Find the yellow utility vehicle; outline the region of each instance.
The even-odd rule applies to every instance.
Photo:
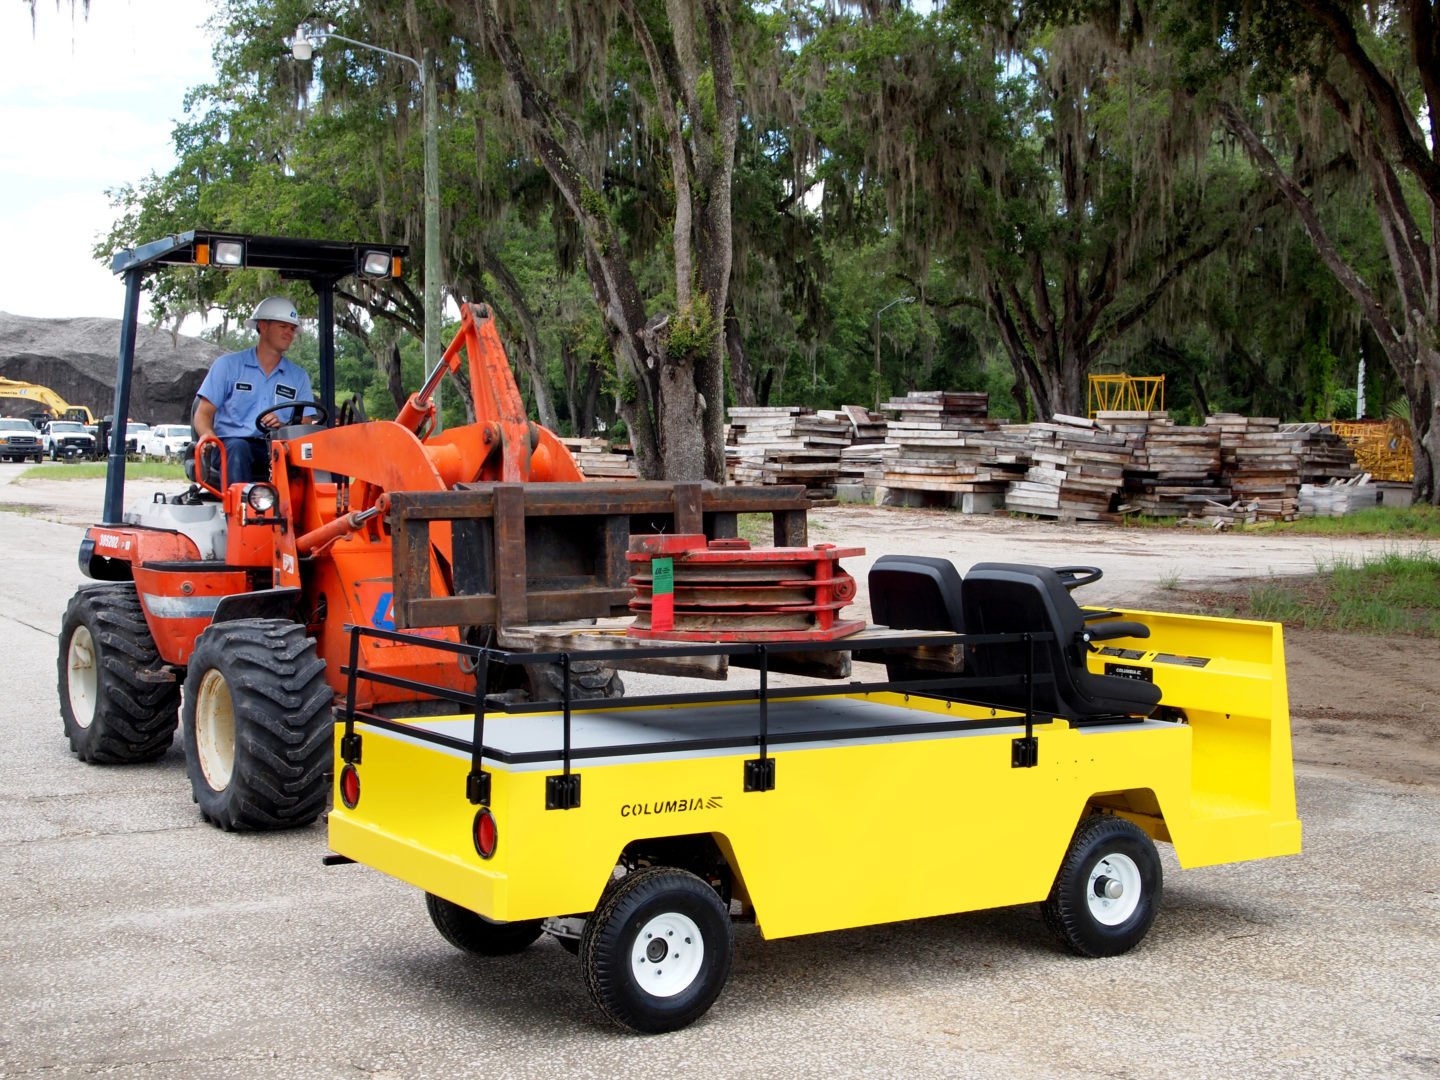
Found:
[[[338,713],[330,863],[360,862],[425,890],[431,919],[448,942],[485,957],[518,952],[548,932],[579,957],[590,997],[612,1022],[638,1032],[672,1031],[697,1019],[715,1002],[730,972],[734,920],[751,918],[766,939],[1035,902],[1059,940],[1076,954],[1104,958],[1132,949],[1152,927],[1163,887],[1156,841],[1172,844],[1182,868],[1298,853],[1299,849],[1281,628],[1277,624],[1148,612],[1081,609],[1068,590],[1100,575],[1093,568],[981,563],[962,576],[948,560],[885,555],[872,568],[869,585],[875,625],[841,641],[662,645],[583,652],[584,660],[631,665],[658,657],[742,656],[759,669],[759,688],[636,698],[581,708],[489,700],[481,690],[494,664],[556,664],[566,685],[571,653],[511,653],[367,627],[353,628],[349,701]],[[477,676],[474,698],[437,687],[460,707],[455,716],[399,721],[355,710],[360,635],[442,650]],[[883,681],[771,687],[771,658],[842,650],[886,667]]]

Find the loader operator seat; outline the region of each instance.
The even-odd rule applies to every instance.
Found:
[[[1033,689],[1035,710],[1078,721],[1116,716],[1150,715],[1161,698],[1161,689],[1152,682],[1090,673],[1085,659],[1089,641],[1123,637],[1148,638],[1150,629],[1141,623],[1113,620],[1086,623],[1085,615],[1071,596],[1061,575],[1049,567],[1002,563],[978,563],[965,576],[963,600],[964,616],[969,632],[977,634],[1054,633],[1055,640],[1034,643],[1034,672],[1037,677]],[[981,679],[1024,673],[1027,667],[1025,643],[974,646],[966,664]],[[1020,684],[985,690],[984,699],[1010,708],[1025,709],[1027,700],[1026,687]]]

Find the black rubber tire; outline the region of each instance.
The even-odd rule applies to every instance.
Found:
[[[328,793],[327,775],[332,763],[332,691],[325,678],[325,664],[302,625],[287,620],[247,619],[214,624],[200,635],[189,664],[182,709],[182,733],[192,792],[204,818],[224,830],[275,830],[308,825],[324,810]],[[208,734],[198,735],[197,718]]]
[[[599,700],[624,697],[624,684],[617,669],[604,664],[593,662],[571,662],[571,701]],[[531,701],[563,701],[563,678],[560,664],[532,664],[514,668],[523,671],[524,685]]]
[[[1130,950],[1144,938],[1156,918],[1163,891],[1163,874],[1158,854],[1148,834],[1126,819],[1105,815],[1094,815],[1080,821],[1047,899],[1042,904],[1042,916],[1047,927],[1071,952],[1088,957],[1115,956]],[[1095,916],[1089,897],[1094,872],[1111,855],[1124,856],[1138,869],[1140,894],[1134,910],[1122,921],[1111,926]]]
[[[71,749],[83,762],[124,764],[153,760],[169,750],[178,720],[179,686],[174,673],[161,662],[133,582],[83,587],[72,596],[61,624],[58,654],[58,693],[64,728]],[[72,644],[77,645],[77,660],[83,663],[83,653],[89,651],[93,687],[85,693],[83,668],[72,671],[70,664]],[[83,631],[90,644],[75,641],[77,632]]]
[[[705,1013],[721,993],[730,972],[733,949],[733,929],[728,909],[713,887],[692,873],[668,867],[645,867],[613,882],[606,890],[596,911],[588,918],[581,938],[579,954],[586,986],[593,1001],[613,1024],[640,1033],[662,1033],[686,1027]],[[647,923],[673,913],[684,917],[698,927],[703,955],[691,980],[677,992],[658,997],[640,986],[630,956]]]
[[[516,954],[526,949],[538,939],[542,932],[542,920],[537,919],[506,923],[494,923],[459,905],[427,892],[426,897],[427,910],[433,923],[444,939],[458,949],[481,956],[494,957]]]

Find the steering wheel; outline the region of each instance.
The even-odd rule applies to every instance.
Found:
[[[266,417],[285,409],[296,410],[312,409],[320,414],[318,419],[313,422],[321,425],[327,422],[329,417],[328,411],[316,401],[296,401],[275,405],[259,413],[256,418],[255,425],[259,432],[266,435],[270,434],[272,429],[265,427],[262,422]],[[291,423],[295,423],[295,418],[292,413]]]
[[[337,416],[337,426],[343,426],[367,422],[368,418],[366,414],[363,401],[359,395],[355,394],[340,406]]]
[[[1097,581],[1104,575],[1101,568],[1090,566],[1066,566],[1054,568],[1054,572],[1060,577],[1061,582],[1068,591]]]

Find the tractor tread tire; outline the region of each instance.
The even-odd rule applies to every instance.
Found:
[[[577,661],[571,663],[571,701],[578,701],[620,698],[624,696],[624,684],[617,669],[599,662]],[[527,664],[523,668],[528,695],[532,701],[563,701],[563,675],[559,664]]]
[[[186,678],[182,723],[187,767],[196,801],[205,819],[225,830],[275,830],[310,825],[325,808],[332,757],[333,726],[330,714],[333,692],[326,678],[326,668],[304,626],[286,619],[243,619],[212,625],[198,638]],[[200,764],[196,732],[196,701],[206,674],[213,669],[222,674],[234,714],[234,764],[229,782],[220,791],[212,787]]]
[[[58,690],[63,723],[71,749],[81,761],[105,764],[139,763],[161,757],[171,745],[178,721],[179,685],[161,659],[149,629],[134,583],[83,587],[72,596],[62,622],[58,654]],[[89,724],[83,727],[74,715],[70,693],[69,653],[73,634],[82,624],[90,634],[97,653],[96,704]]]

